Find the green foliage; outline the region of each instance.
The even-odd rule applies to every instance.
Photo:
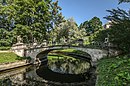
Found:
[[[0,46],[11,46],[13,39],[13,38],[12,34],[8,31],[2,28],[0,28],[0,40],[1,38],[0,42]]]
[[[9,50],[11,48],[9,47],[0,47],[0,50]]]
[[[48,60],[53,60],[56,59],[54,60],[59,59],[71,59],[75,60],[75,58],[61,54],[52,54],[52,53],[48,55]]]
[[[130,40],[128,40],[130,37],[130,28],[129,24],[130,26],[130,21],[126,23],[125,24],[125,20],[123,23],[115,24],[116,25],[112,26],[112,30],[111,28],[109,35],[110,33],[110,42],[112,42],[114,44],[118,45],[119,48],[126,52],[129,52],[130,46]]]
[[[3,28],[7,32],[11,33],[11,36],[8,36],[9,40],[6,39],[8,38],[0,38],[3,40],[0,43],[4,44],[6,44],[2,46],[4,46],[9,45],[7,46],[11,45],[16,42],[17,35],[18,36],[20,36],[23,40],[24,43],[30,43],[34,42],[34,38],[37,42],[42,43],[44,39],[48,40],[50,28],[53,29],[55,23],[55,25],[57,25],[62,22],[63,18],[62,14],[58,12],[61,10],[61,7],[58,6],[58,1],[54,2],[53,2],[50,0],[5,0],[0,2],[0,28]],[[1,30],[0,33],[1,35]]]
[[[97,33],[95,39],[94,37],[94,41],[103,42],[104,42],[106,37],[108,36],[109,30],[110,29],[105,29],[107,30],[102,30],[98,32],[100,33]]]
[[[106,17],[105,18],[109,20],[112,20],[111,29],[109,31],[109,38],[111,43],[113,43],[113,44],[118,46],[118,48],[119,48],[125,52],[129,52],[130,46],[130,40],[128,40],[130,37],[130,15],[129,17],[130,13],[130,12],[127,12],[123,10],[118,8],[116,11],[116,9],[110,10],[107,11],[110,12],[111,15],[110,15]]]
[[[82,55],[89,55],[87,53],[79,50],[71,49],[64,49],[62,50],[55,50],[52,52],[59,52],[63,53],[61,52],[66,53],[70,53]]]
[[[130,65],[130,58],[127,57],[129,56],[117,56],[119,57],[105,58],[103,59],[98,62],[97,72],[98,74],[98,80],[96,86],[129,86],[130,84],[130,71],[129,73]]]
[[[93,34],[94,32],[98,31],[98,30],[103,28],[102,25],[102,23],[98,17],[93,17],[91,20],[87,21],[86,20],[83,24],[82,22],[79,27],[80,29],[83,28],[86,30],[87,35]]]
[[[64,22],[59,24],[61,25],[57,26],[56,26],[54,30],[52,30],[51,35],[53,39],[51,39],[55,42],[62,43],[70,43],[76,40],[81,39],[86,35],[86,34],[84,29],[78,29],[78,27],[76,23],[73,18],[71,18],[67,20]]]
[[[59,51],[64,52],[69,52],[67,53],[72,52],[76,49],[64,49]]]
[[[0,63],[2,63],[15,62],[19,60],[16,58],[21,58],[15,54],[11,52],[6,52],[4,53],[0,53]]]
[[[14,33],[15,31],[17,36],[20,35],[23,39],[27,39],[23,41],[26,43],[29,43],[34,41],[34,37],[38,42],[42,42],[43,39],[46,39],[46,33],[47,29],[46,27],[50,20],[49,18],[51,14],[50,15],[48,4],[51,4],[46,1],[36,0],[25,0],[23,1],[15,0],[13,7],[15,10],[15,14],[14,18],[16,23],[15,25],[16,27],[14,29]]]
[[[31,57],[23,57],[17,56],[16,60],[31,60]]]
[[[97,34],[101,31],[103,30],[102,23],[98,17],[94,17],[90,20],[89,21],[85,21],[85,22],[80,24],[79,29],[85,28],[84,29],[86,30],[86,34],[85,43],[87,45],[91,44],[95,39],[96,36],[97,38]],[[96,39],[96,41],[97,41],[97,40]]]
[[[50,22],[54,25],[52,26],[59,26],[59,24],[63,22],[64,20],[65,22],[63,15],[62,17],[62,13],[58,11],[62,10],[63,9],[59,6],[58,5],[58,0],[57,1],[52,3],[51,7],[52,11],[51,12],[52,16],[51,14],[52,21]]]
[[[124,2],[128,2],[126,3],[130,2],[130,0],[119,0],[119,4]]]
[[[0,52],[0,63],[2,63],[15,62],[21,60],[30,60],[32,58],[28,57],[22,57],[18,56],[12,52]]]

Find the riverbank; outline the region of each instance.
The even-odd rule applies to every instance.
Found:
[[[31,64],[29,63],[28,62],[27,58],[23,57],[20,57],[15,54],[15,53],[8,51],[0,51],[0,71],[1,71],[14,68],[23,66]]]
[[[0,66],[0,71],[2,71],[6,70],[20,67],[28,65],[29,65],[31,64],[26,61],[28,60],[21,60],[23,61],[19,61],[7,63],[1,63]]]
[[[96,73],[95,75],[96,67],[92,67],[91,62],[90,58],[89,60],[89,55],[86,53],[78,50],[70,49],[65,49],[63,50],[55,50],[49,53],[48,56],[48,61],[51,60],[49,61],[53,61],[53,63],[57,63],[60,64],[58,63],[62,64],[62,67],[61,68],[65,69],[63,65],[65,62],[65,61],[69,62],[70,61],[69,65],[71,64],[74,66],[70,66],[69,69],[74,69],[79,71],[80,70],[85,68],[83,67],[87,67],[85,65],[88,61],[88,64],[90,67],[88,71],[89,72],[87,72],[83,74],[86,78],[86,84],[87,82],[86,86],[95,86],[96,78]],[[79,60],[85,61],[85,63],[82,62],[82,66],[79,62],[81,61]],[[79,68],[78,70],[78,66],[80,66]],[[55,60],[56,58],[56,62]],[[76,69],[75,67],[76,65]],[[89,80],[88,78],[89,76]],[[73,68],[70,68],[71,67]]]
[[[12,52],[10,50],[0,50],[0,53]]]
[[[17,61],[27,59],[25,57],[21,57],[12,52],[8,51],[0,51],[0,65],[1,63],[5,63],[16,62]]]
[[[101,59],[98,63],[97,68],[97,79],[96,86],[130,86],[130,57],[127,55],[122,55],[124,56],[120,56],[108,58]]]

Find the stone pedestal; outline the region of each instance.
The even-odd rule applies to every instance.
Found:
[[[24,57],[25,55],[25,49],[27,48],[25,44],[23,43],[17,43],[13,45],[11,49],[14,53],[21,57]]]

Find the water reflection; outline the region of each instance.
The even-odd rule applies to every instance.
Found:
[[[90,67],[90,66],[89,62],[88,62],[84,60],[69,58],[60,58],[62,59],[56,58],[51,59],[53,60],[49,60],[48,65],[49,69],[53,70],[52,71],[64,74],[79,74],[87,72]]]
[[[51,63],[50,60],[47,66],[47,64],[43,65],[36,67],[38,66],[27,66],[10,70],[6,71],[0,72],[0,86],[95,86],[93,85],[87,85],[89,84],[87,80],[89,80],[89,78],[85,78],[88,76],[84,75],[87,73],[85,72],[88,68],[88,66],[86,62],[77,60],[68,59],[64,60],[63,59],[59,60],[53,60]],[[61,73],[53,72],[56,68],[56,72],[59,67],[58,72],[62,70],[64,71]],[[56,63],[55,65],[53,64]],[[58,64],[61,63],[63,64]],[[68,66],[66,65],[69,64]],[[52,68],[51,70],[49,69]],[[66,63],[67,62],[69,63]],[[61,68],[62,67],[64,68]]]

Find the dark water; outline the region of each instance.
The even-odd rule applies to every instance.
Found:
[[[91,77],[90,79],[91,74],[90,76],[91,73],[88,73],[89,69],[89,65],[88,63],[84,61],[76,60],[73,61],[69,59],[67,60],[55,60],[57,59],[50,61],[46,64],[38,66],[27,66],[10,70],[6,71],[0,72],[0,86],[94,86],[94,85],[90,83]]]
[[[82,74],[86,72],[87,72],[90,67],[90,63],[85,60],[70,58],[63,58],[57,59],[59,58],[53,58],[53,60],[49,60],[48,63],[48,65],[49,69],[55,72],[57,72],[63,74]]]

